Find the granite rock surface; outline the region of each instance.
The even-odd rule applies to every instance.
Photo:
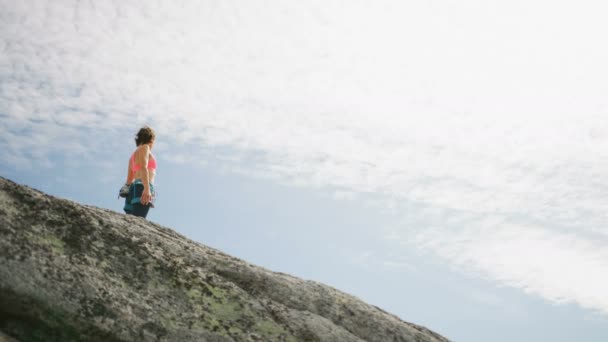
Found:
[[[443,342],[448,340],[426,328],[407,322],[378,308],[328,286],[259,267],[193,241],[168,228],[143,219],[54,197],[0,177],[0,341],[104,341],[207,341],[211,342],[248,341],[298,341]]]

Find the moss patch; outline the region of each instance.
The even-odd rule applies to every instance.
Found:
[[[65,242],[53,235],[38,234],[29,232],[25,233],[27,239],[34,244],[39,246],[48,248],[54,254],[65,254]]]
[[[0,292],[0,329],[10,335],[21,341],[36,342],[69,342],[73,341],[112,342],[121,342],[123,341],[87,322],[75,320],[73,316],[63,312],[58,307],[51,307],[37,298],[16,293],[10,289],[2,288]]]
[[[255,334],[261,337],[263,341],[297,341],[282,325],[269,318],[265,318],[262,312],[256,312],[252,310],[250,305],[247,305],[246,298],[240,297],[236,290],[232,290],[212,285],[208,283],[202,282],[197,286],[186,291],[187,294],[194,311],[200,315],[201,319],[196,326],[224,335],[227,335],[238,340],[246,339],[248,334]]]

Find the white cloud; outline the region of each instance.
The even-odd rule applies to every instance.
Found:
[[[475,273],[480,272],[490,278],[510,286],[520,288],[529,293],[538,295],[558,303],[576,303],[586,308],[606,312],[608,301],[605,290],[608,285],[608,252],[606,248],[606,239],[601,237],[595,239],[571,233],[562,233],[549,229],[515,224],[497,219],[474,222],[474,227],[445,229],[441,228],[428,228],[418,234],[415,244],[439,254],[457,265]]]
[[[415,240],[453,264],[554,301],[569,301],[608,313],[608,303],[600,291],[608,266],[605,204],[608,187],[602,177],[608,173],[608,121],[604,82],[608,77],[608,49],[602,42],[608,25],[601,14],[606,12],[602,2],[551,2],[495,1],[363,2],[317,1],[297,2],[191,1],[155,3],[128,1],[123,3],[60,1],[48,2],[0,0],[0,159],[18,169],[28,164],[51,165],[53,153],[92,158],[104,151],[81,142],[104,138],[103,148],[116,149],[127,131],[148,122],[159,131],[159,152],[166,152],[172,162],[209,161],[240,172],[311,186],[329,187],[340,193],[379,197],[396,209],[412,203],[421,209],[414,215],[417,228],[387,231],[393,241]]]

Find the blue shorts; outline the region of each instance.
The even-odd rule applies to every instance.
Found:
[[[144,189],[144,185],[141,180],[137,179],[130,185],[129,192],[125,200],[124,210],[126,214],[132,215],[145,218],[147,215],[150,208],[154,207],[153,202],[155,195],[154,186],[150,182],[150,188],[152,195],[152,201],[145,205],[141,204],[141,198]]]

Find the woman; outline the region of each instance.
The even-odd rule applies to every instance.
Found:
[[[146,126],[140,129],[136,136],[135,140],[137,148],[132,155],[129,161],[127,178],[126,183],[130,184],[129,191],[125,201],[124,211],[128,214],[146,218],[150,207],[154,207],[153,203],[154,195],[154,188],[153,184],[156,171],[156,161],[151,151],[154,145],[155,139],[155,133],[150,127]]]

